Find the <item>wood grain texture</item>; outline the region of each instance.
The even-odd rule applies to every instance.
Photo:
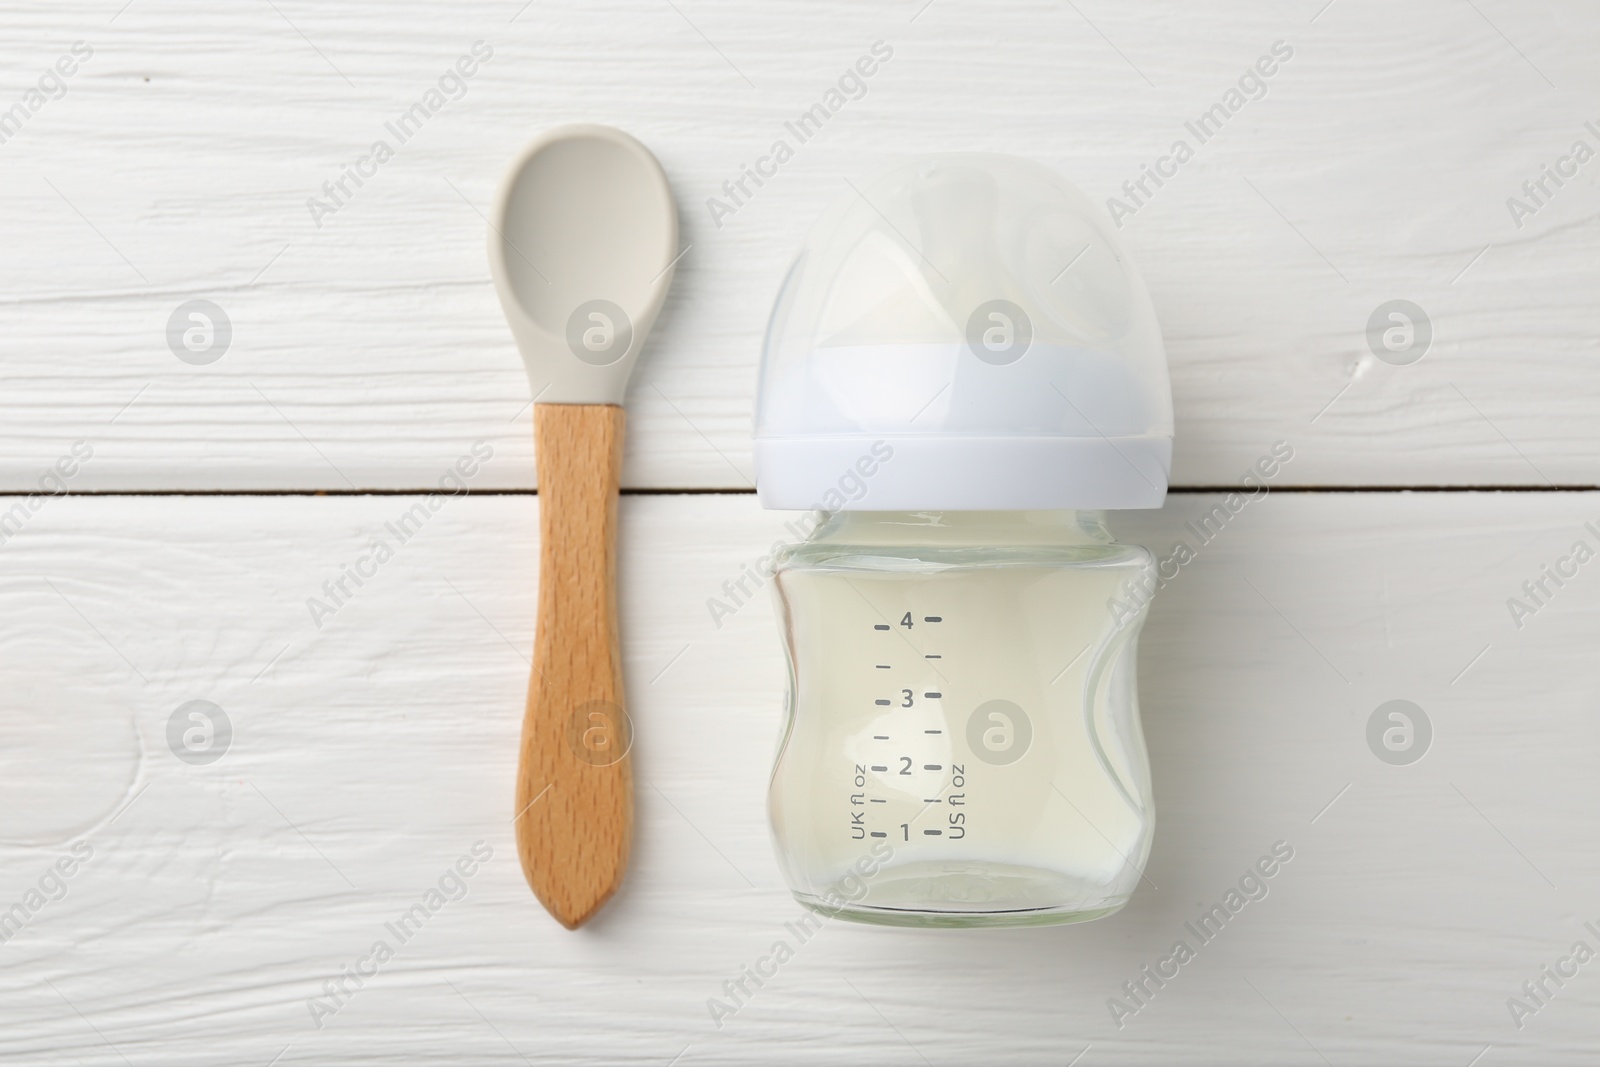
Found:
[[[792,3],[483,0],[447,5],[248,3],[207,10],[140,0],[123,11],[26,0],[6,5],[0,57],[16,96],[76,38],[92,42],[96,56],[0,152],[0,191],[8,207],[0,276],[0,486],[25,490],[78,438],[96,449],[73,488],[429,488],[476,439],[497,451],[485,488],[534,484],[526,376],[499,313],[484,260],[482,212],[510,155],[539,129],[574,119],[614,124],[639,136],[660,158],[678,194],[685,256],[632,388],[625,486],[747,488],[755,366],[772,300],[807,228],[827,204],[898,155],[959,148],[1029,154],[1056,168],[1102,203],[1163,153],[1279,39],[1295,57],[1122,228],[1162,320],[1174,377],[1177,485],[1229,484],[1275,439],[1301,446],[1296,480],[1306,485],[1600,483],[1599,163],[1588,165],[1518,228],[1505,202],[1598,124],[1600,19],[1589,4],[1354,0],[1182,2]],[[895,56],[781,171],[719,227],[705,206],[880,38]],[[480,37],[494,58],[333,215],[314,223],[306,203],[360,155]],[[1433,347],[1420,363],[1400,368],[1376,360],[1363,336],[1370,313],[1393,297],[1416,301],[1434,321]],[[231,349],[210,367],[179,363],[164,339],[169,315],[192,297],[218,301],[235,326]]]
[[[540,513],[540,574],[536,636],[521,742],[515,804],[518,851],[526,878],[547,910],[570,930],[587,922],[621,885],[632,841],[631,728],[623,689],[617,615],[616,568],[618,489],[626,415],[617,405],[536,404],[535,413],[536,452],[542,489]]]
[[[1591,962],[1518,1030],[1505,1002],[1600,922],[1599,602],[1593,561],[1517,630],[1505,602],[1600,520],[1600,494],[1277,494],[1251,504],[1154,599],[1138,676],[1158,811],[1149,878],[1122,914],[1083,926],[1021,931],[900,931],[829,923],[718,1029],[706,1003],[765,955],[800,915],[774,863],[763,800],[783,711],[784,657],[764,593],[715,625],[706,604],[785,533],[749,496],[624,497],[619,560],[625,678],[637,720],[638,831],[632,873],[610,905],[575,935],[544,915],[519,872],[508,803],[518,728],[509,710],[523,697],[535,624],[537,500],[523,497],[452,497],[318,629],[305,602],[417,501],[404,498],[69,499],[52,502],[0,554],[0,912],[14,905],[77,840],[95,854],[0,952],[0,1061],[180,1067],[451,1063],[520,1064],[977,1064],[1091,1064],[1430,1063],[1484,1066],[1589,1064],[1600,1014],[1600,974]],[[1295,848],[1294,861],[1121,1030],[1106,1007],[1278,839]],[[1380,763],[1364,737],[1371,712],[1397,696],[1417,702],[1434,723],[1432,749],[1409,768]],[[232,746],[212,765],[186,765],[167,748],[168,718],[189,699],[214,700],[233,720]],[[1216,499],[1185,495],[1159,512],[1115,519],[1117,534],[1163,554]],[[403,945],[389,930],[481,841],[493,853]],[[307,1004],[381,940],[396,954],[316,1026]]]
[[[1542,576],[1600,523],[1600,493],[1276,494],[1251,504],[1157,596],[1142,640],[1140,686],[1159,816],[1147,884],[1120,915],[1078,927],[1031,931],[892,931],[829,923],[718,1026],[709,1010],[800,918],[771,855],[763,798],[783,711],[784,659],[763,597],[710,612],[785,532],[747,496],[625,497],[619,509],[621,676],[644,731],[630,755],[639,786],[634,870],[606,910],[571,935],[529,898],[508,809],[535,628],[537,499],[459,494],[536,484],[529,384],[498,310],[483,255],[483,212],[506,161],[535,131],[570,120],[627,128],[657,153],[678,194],[685,255],[630,392],[625,486],[747,489],[755,364],[772,298],[812,219],[894,156],[955,148],[1030,154],[1102,200],[1120,192],[1279,39],[1296,56],[1121,229],[1155,297],[1174,374],[1177,485],[1229,485],[1278,439],[1297,450],[1281,479],[1300,485],[1585,485],[1600,482],[1600,183],[1592,161],[1517,225],[1506,203],[1600,121],[1600,15],[1588,4],[1363,0],[897,4],[471,0],[450,6],[280,0],[199,9],[147,0],[93,7],[21,0],[0,13],[1,112],[79,39],[95,54],[0,150],[0,489],[28,493],[66,456],[69,490],[441,488],[430,497],[33,499],[0,548],[0,1060],[30,1065],[793,1064],[1590,1064],[1600,1020],[1600,963],[1590,963],[1520,1021],[1506,1005],[1600,925],[1599,604],[1592,562],[1558,587]],[[880,38],[895,56],[781,171],[719,226],[705,206]],[[1279,839],[1296,858],[1120,1029],[1108,1006]],[[481,38],[494,58],[320,226],[306,206]],[[1364,335],[1372,310],[1394,297],[1420,303],[1435,327],[1428,355],[1408,367],[1377,360]],[[1420,763],[1390,767],[1368,747],[1368,719],[1395,697],[1425,708],[1435,737]],[[165,332],[180,303],[215,300],[234,326],[228,352],[206,367],[177,360]],[[1177,494],[1161,512],[1113,517],[1118,533],[1165,556],[1215,498]],[[232,733],[215,763],[184,761],[182,706],[196,699],[224,708]],[[1519,621],[1507,603],[1541,580],[1550,591]]]

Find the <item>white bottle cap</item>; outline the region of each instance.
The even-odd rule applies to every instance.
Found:
[[[1123,509],[1160,507],[1166,494],[1173,430],[1169,377],[1159,329],[1147,291],[1103,213],[1057,174],[1029,160],[997,155],[940,155],[899,166],[836,202],[818,221],[782,287],[769,324],[760,375],[754,443],[759,497],[765,508],[826,511]]]

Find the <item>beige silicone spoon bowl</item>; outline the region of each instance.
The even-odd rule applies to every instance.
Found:
[[[678,235],[675,205],[665,176],[652,154],[634,138],[607,126],[577,125],[551,129],[531,143],[512,164],[496,197],[488,237],[488,258],[503,308],[528,370],[535,399],[534,419],[541,539],[537,634],[522,736],[515,804],[519,856],[528,882],[549,913],[574,929],[596,913],[622,881],[631,842],[631,730],[622,687],[615,587],[618,496],[624,421],[621,405],[631,371],[672,280]]]

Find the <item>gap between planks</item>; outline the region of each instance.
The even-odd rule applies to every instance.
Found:
[[[438,492],[436,488],[409,488],[333,489],[222,489],[81,490],[49,495],[56,497],[310,497],[421,496]],[[1485,493],[1583,493],[1600,491],[1600,484],[1525,485],[1470,484],[1466,485],[1366,485],[1338,486],[1297,485],[1271,487],[1272,494],[1387,494],[1410,493],[1450,494]],[[693,487],[689,488],[622,488],[621,496],[692,496],[755,495],[755,489]],[[1219,495],[1240,491],[1240,485],[1169,486],[1168,495]],[[465,495],[494,496],[538,496],[537,488],[470,489]],[[0,499],[32,497],[39,492],[0,491]]]

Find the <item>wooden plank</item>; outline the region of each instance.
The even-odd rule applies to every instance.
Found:
[[[537,129],[574,118],[620,124],[659,155],[680,198],[685,248],[676,286],[633,386],[625,485],[746,488],[755,365],[771,300],[812,218],[893,156],[948,148],[1037,156],[1103,200],[1186,137],[1196,155],[1127,219],[1123,232],[1153,291],[1170,350],[1178,424],[1177,484],[1228,484],[1273,440],[1295,441],[1302,485],[1598,483],[1595,166],[1547,194],[1534,216],[1513,220],[1506,200],[1594,133],[1596,15],[1580,5],[1306,4],[1055,4],[741,5],[715,0],[676,5],[475,3],[399,10],[369,1],[235,5],[205,14],[147,1],[100,12],[29,0],[9,6],[2,49],[14,95],[81,39],[95,54],[2,148],[8,238],[0,249],[0,488],[25,491],[78,439],[95,450],[72,488],[427,488],[478,439],[495,449],[483,487],[533,484],[527,383],[490,289],[480,216],[506,159]],[[780,172],[718,226],[706,205],[879,39],[895,55]],[[1391,367],[1369,351],[1364,326],[1380,304],[1400,297],[1424,308],[1435,336],[1421,363]],[[207,367],[179,362],[165,340],[168,317],[192,298],[217,302],[234,328],[227,353]],[[480,39],[494,56],[403,145],[386,129]],[[1295,53],[1204,145],[1186,129],[1280,39]],[[382,137],[396,156],[316,221],[307,203]]]
[[[1590,962],[1518,1030],[1505,1003],[1600,923],[1594,659],[1600,623],[1591,562],[1516,628],[1505,602],[1600,524],[1600,494],[1275,494],[1249,504],[1204,546],[1186,527],[1218,501],[1195,495],[1117,522],[1122,535],[1165,555],[1182,538],[1197,554],[1155,598],[1139,674],[1159,812],[1150,879],[1122,914],[1092,924],[1034,931],[911,932],[827,924],[719,1030],[706,1007],[802,913],[783,888],[768,841],[763,796],[782,706],[783,667],[769,604],[759,597],[715,626],[705,603],[784,533],[748,496],[628,497],[622,503],[621,578],[626,681],[637,727],[638,835],[631,873],[619,897],[583,932],[562,931],[536,904],[517,869],[510,822],[515,751],[534,625],[536,498],[451,498],[419,520],[414,498],[95,498],[52,501],[0,553],[0,837],[0,907],[21,901],[76,840],[94,855],[0,952],[0,1055],[33,1064],[417,1062],[706,1063],[1066,1063],[1090,1045],[1081,1062],[1471,1062],[1589,1063],[1600,1006],[1600,976]],[[1118,1030],[1106,1005],[1279,840],[1295,849],[1262,900],[1250,904]],[[466,896],[445,904],[318,1029],[306,1002],[353,965],[464,856]],[[1370,713],[1395,697],[1417,702],[1434,724],[1430,751],[1410,767],[1381,763],[1364,739]],[[188,700],[214,701],[232,721],[231,747],[213,764],[181,763],[167,747],[168,718]],[[317,628],[305,603],[381,536],[395,553]],[[421,523],[403,544],[385,525]]]

